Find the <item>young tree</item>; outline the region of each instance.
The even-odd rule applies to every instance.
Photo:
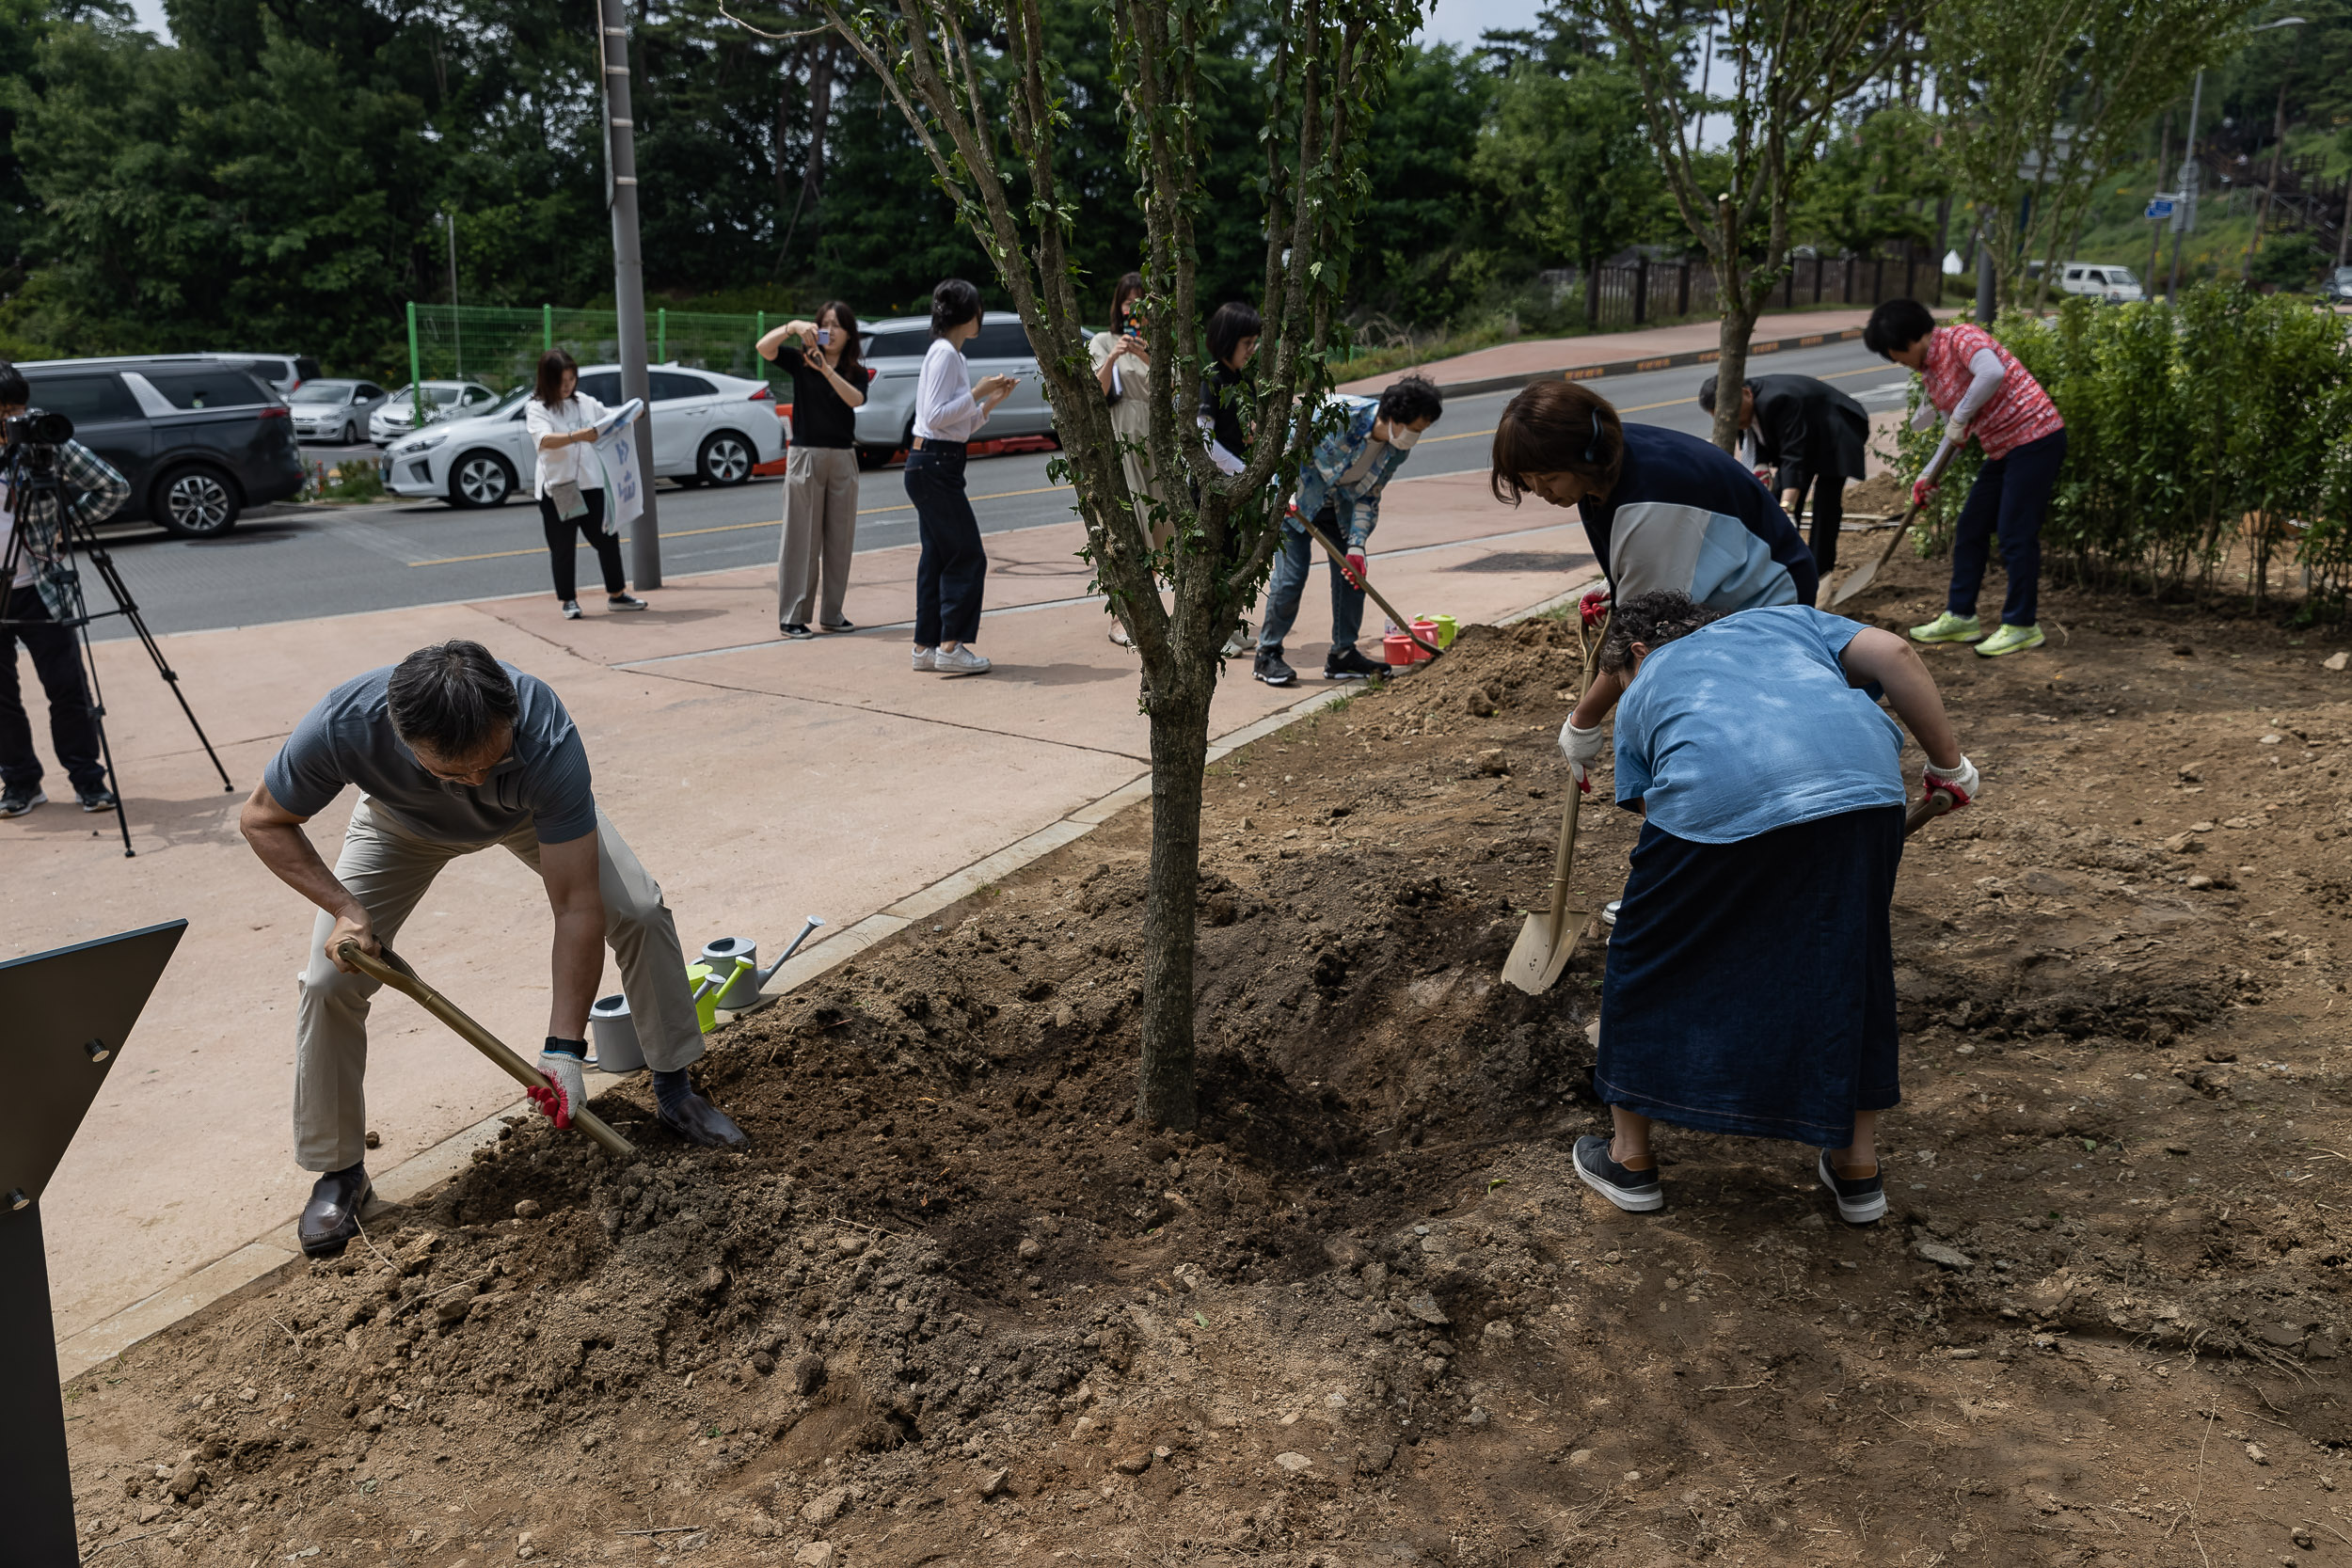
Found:
[[[1172,538],[1156,551],[1139,524],[1106,406],[1091,372],[1081,326],[1094,299],[1073,259],[1074,198],[1056,153],[1070,118],[1042,0],[818,0],[824,16],[886,87],[1022,318],[1045,379],[1098,581],[1133,637],[1149,685],[1153,818],[1144,935],[1146,960],[1137,1114],[1146,1122],[1183,1130],[1195,1124],[1193,985],[1200,802],[1210,705],[1227,637],[1263,581],[1278,542],[1285,484],[1323,423],[1316,413],[1333,310],[1345,287],[1353,211],[1363,190],[1361,151],[1375,103],[1421,11],[1377,0],[1263,0],[1263,20],[1261,372],[1245,471],[1228,479],[1208,463],[1195,422],[1202,364],[1199,230],[1208,191],[1204,97],[1230,45],[1233,0],[1096,0],[1090,13],[1111,40],[1127,131],[1125,157],[1145,223],[1144,270],[1153,341],[1148,386],[1126,394],[1149,399],[1148,466],[1162,477]]]
[[[1903,36],[1893,24],[1896,0],[1718,0],[1711,11],[1678,0],[1583,0],[1641,87],[1649,134],[1677,210],[1715,267],[1722,310],[1718,374],[1724,386],[1741,383],[1756,319],[1787,267],[1791,197],[1840,106],[1881,72]],[[1703,96],[1692,84],[1688,55],[1702,28],[1712,38],[1715,53],[1707,79],[1722,88]],[[1728,451],[1738,441],[1739,401],[1719,400],[1711,438]],[[1729,120],[1729,146],[1714,153],[1701,148],[1697,129],[1717,117]],[[1747,240],[1760,221],[1765,238],[1759,253]]]
[[[2020,303],[2019,279],[2029,259],[2062,260],[2100,182],[2122,163],[2137,155],[2139,140],[2153,117],[2185,89],[2192,73],[2235,47],[2239,28],[2262,0],[1941,0],[1928,10],[1927,30],[1943,96],[1950,107],[1944,150],[1956,185],[1977,206],[2002,299]],[[2033,302],[2045,302],[2051,279],[2045,267]]]

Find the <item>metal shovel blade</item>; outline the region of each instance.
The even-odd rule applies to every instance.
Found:
[[[1503,967],[1502,979],[1528,994],[1541,994],[1554,984],[1574,954],[1590,921],[1589,911],[1564,910],[1556,930],[1549,911],[1530,912]]]

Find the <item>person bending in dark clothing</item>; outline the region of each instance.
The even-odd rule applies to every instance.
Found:
[[[1741,390],[1740,429],[1754,440],[1756,465],[1775,469],[1771,487],[1792,520],[1799,517],[1808,487],[1813,492],[1809,543],[1819,576],[1825,578],[1836,565],[1842,517],[1842,493],[1847,481],[1864,479],[1869,416],[1851,396],[1817,378],[1791,374],[1772,374],[1748,380]],[[1702,385],[1698,400],[1704,411],[1715,412],[1718,379],[1709,376]]]

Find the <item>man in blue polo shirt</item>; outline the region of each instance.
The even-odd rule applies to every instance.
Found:
[[[394,936],[445,865],[461,855],[501,846],[542,876],[554,916],[551,1011],[540,1069],[550,1083],[532,1096],[561,1127],[582,1102],[586,1025],[609,942],[614,952],[665,1125],[694,1144],[734,1148],[747,1141],[733,1121],[692,1088],[686,1069],[704,1051],[679,940],[660,892],[595,802],[584,746],[564,705],[545,683],[496,659],[479,642],[456,641],[420,649],[394,666],[363,673],[331,691],[295,728],[243,809],[240,830],[269,870],[320,909],[299,989],[294,1125],[298,1165],[322,1173],[297,1227],[303,1250],[315,1257],[339,1253],[356,1232],[370,1183],[364,1168],[366,1019],[377,983],[344,966],[338,953],[346,939],[371,954]],[[301,829],[348,784],[360,789],[339,862],[331,873]]]

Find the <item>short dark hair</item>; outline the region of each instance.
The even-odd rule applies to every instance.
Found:
[[[519,696],[504,669],[485,646],[472,641],[455,640],[415,650],[395,666],[388,683],[388,709],[395,734],[411,746],[422,745],[444,759],[469,758],[486,747],[503,728],[511,727],[519,714]]]
[[[1263,335],[1263,323],[1259,312],[1247,303],[1232,301],[1219,306],[1211,315],[1205,326],[1206,341],[1213,358],[1219,365],[1225,365],[1243,341]]]
[[[12,362],[0,359],[0,405],[22,405],[29,404],[31,394],[27,380]]]
[[[1411,424],[1425,419],[1433,421],[1441,417],[1443,409],[1442,396],[1437,385],[1421,375],[1406,375],[1386,388],[1379,397],[1378,418],[1395,423]]]
[[[1696,399],[1704,411],[1711,415],[1716,411],[1718,377],[1711,375],[1703,381]],[[1753,381],[1743,379],[1742,386],[1743,392],[1754,386]]]
[[[1549,380],[1529,386],[1513,398],[1497,423],[1490,452],[1490,491],[1497,499],[1516,506],[1531,486],[1529,477],[1541,472],[1572,472],[1588,481],[1604,496],[1614,488],[1622,468],[1625,448],[1622,421],[1608,401],[1581,384]]]
[[[981,313],[980,295],[976,286],[961,278],[950,277],[939,283],[932,292],[930,328],[933,337],[944,337],[949,330],[977,319]]]
[[[1873,309],[1864,328],[1863,341],[1867,350],[1890,358],[1895,351],[1907,349],[1934,330],[1936,324],[1931,312],[1918,301],[1907,297],[1883,301]]]
[[[1598,661],[1603,672],[1621,673],[1633,667],[1632,644],[1640,642],[1651,653],[1670,641],[1685,637],[1724,617],[1724,612],[1694,602],[1681,592],[1661,590],[1643,594],[1613,605]]]
[[[534,401],[551,407],[561,400],[564,374],[567,372],[577,374],[578,365],[573,356],[564,349],[554,348],[545,352],[537,362],[534,390]]]

